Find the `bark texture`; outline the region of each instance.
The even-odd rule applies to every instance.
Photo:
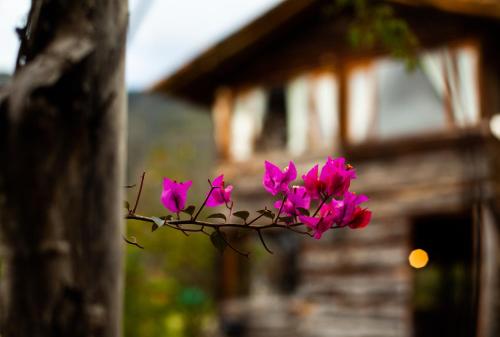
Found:
[[[126,112],[123,69],[128,14],[126,0],[33,0],[26,27],[19,30],[21,44],[16,71],[12,80],[0,93],[0,220],[3,273],[1,282],[0,329],[1,337],[84,336],[121,336],[122,278],[122,200]]]

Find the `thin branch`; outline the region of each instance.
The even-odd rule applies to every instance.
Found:
[[[193,218],[193,220],[196,220],[204,207],[206,204],[210,196],[215,188],[219,188],[215,186],[211,186],[211,187],[208,194],[207,195],[204,201]]]
[[[180,226],[180,225],[175,226],[177,227],[177,229],[181,231],[184,235],[188,237],[189,235],[186,230],[181,227]]]
[[[227,246],[237,253],[241,255],[246,257],[247,259],[249,256],[249,254],[250,253],[241,251],[232,245],[230,243],[224,236],[225,235],[220,235],[221,239],[224,241]]]
[[[268,253],[273,254],[273,253],[268,247],[264,239],[260,230],[257,230],[258,235],[261,242],[263,246],[266,250]]]
[[[282,200],[282,202],[278,212],[273,222],[273,223],[277,223],[278,220],[283,208],[288,196],[289,195],[285,194]]]
[[[273,253],[265,241],[261,231],[269,229],[278,228],[292,231],[296,233],[313,237],[312,233],[298,228],[306,225],[300,222],[296,222],[291,224],[285,224],[272,222],[264,225],[254,225],[253,223],[262,217],[265,214],[260,214],[260,215],[247,224],[235,223],[216,223],[192,219],[184,220],[165,220],[164,226],[183,232],[186,236],[189,233],[201,233],[210,236],[210,233],[206,232],[204,228],[211,228],[217,231],[220,231],[224,228],[235,228],[250,231],[256,231],[260,240],[267,252],[273,255]],[[146,222],[155,223],[155,219],[153,217],[149,217],[137,214],[128,214],[124,217],[127,219],[136,220]],[[248,257],[249,253],[241,251],[235,247],[225,238],[221,235],[225,243],[234,251],[241,255]],[[184,228],[185,225],[198,226],[198,228]],[[334,225],[330,228],[340,228],[343,226]]]
[[[292,227],[287,227],[287,229],[296,233],[311,236],[309,237],[313,237],[313,236],[310,232],[298,230]]]
[[[140,197],[142,192],[144,181],[145,176],[145,172],[143,172],[141,176],[141,179],[139,188],[138,192],[133,209],[132,208],[131,214],[135,214],[135,213],[137,209]]]
[[[327,196],[323,198],[321,203],[320,203],[318,207],[312,216],[313,217],[315,217],[318,213],[322,207],[326,202],[328,200],[329,196]]]
[[[171,225],[176,226],[181,225],[191,225],[203,227],[207,227],[215,229],[226,228],[237,228],[251,230],[260,230],[272,228],[285,228],[303,226],[304,224],[300,222],[290,224],[270,223],[266,225],[252,225],[253,222],[262,216],[262,214],[251,222],[247,224],[235,223],[216,223],[191,219],[185,220],[165,220],[165,225]],[[137,214],[127,214],[124,219],[132,220],[136,220],[140,221],[153,223],[155,222],[153,218]],[[186,229],[182,228],[182,230],[189,231]]]
[[[259,219],[265,215],[265,213],[263,213],[261,214],[245,225],[249,226]]]

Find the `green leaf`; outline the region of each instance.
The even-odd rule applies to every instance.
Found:
[[[227,246],[226,239],[225,241],[226,236],[224,232],[220,231],[215,231],[211,233],[210,238],[211,242],[214,246],[216,248],[222,253],[226,247]]]
[[[245,221],[247,220],[250,214],[248,211],[238,211],[233,213],[234,216],[242,219]]]
[[[128,201],[124,201],[124,207],[128,210],[130,210],[130,205]]]
[[[289,217],[280,217],[279,216],[278,221],[281,221],[287,223],[292,223],[293,221],[293,217],[287,216]]]
[[[195,210],[195,206],[193,205],[191,205],[187,207],[183,210],[181,211],[184,213],[191,215],[193,214]]]
[[[261,214],[266,217],[272,219],[274,219],[275,215],[272,211],[265,209],[263,210],[258,210],[257,213]]]
[[[309,210],[306,209],[301,207],[297,207],[297,210],[303,215],[310,216],[310,214]]]
[[[153,232],[164,225],[165,224],[165,220],[160,218],[161,217],[152,217],[152,219],[154,222],[152,226],[152,232]]]
[[[225,222],[226,220],[226,216],[222,213],[215,213],[210,215],[206,218],[210,218],[223,219]]]

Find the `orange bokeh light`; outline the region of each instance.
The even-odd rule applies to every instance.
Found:
[[[411,266],[417,269],[422,268],[426,266],[429,260],[429,257],[426,251],[422,249],[414,249],[409,255],[408,259]]]

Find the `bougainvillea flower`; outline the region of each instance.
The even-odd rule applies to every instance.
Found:
[[[315,165],[307,174],[303,175],[304,185],[309,195],[314,199],[319,199],[334,196],[342,196],[349,188],[351,180],[356,178],[355,170],[350,166],[345,164],[345,158],[332,159],[330,156],[321,170],[321,173],[318,177],[318,165]]]
[[[343,200],[338,200],[334,199],[329,203],[325,204],[320,211],[320,214],[328,213],[333,215],[335,223],[340,227],[350,226],[350,223],[357,217],[361,216],[365,219],[368,218],[368,222],[371,216],[371,211],[369,217],[368,214],[357,214],[361,209],[360,204],[368,200],[368,197],[364,195],[358,195],[354,193],[350,192],[345,192]],[[356,221],[360,221],[362,219],[356,219]],[[363,227],[367,225],[365,224]]]
[[[180,182],[173,181],[167,178],[164,178],[163,183],[163,190],[161,196],[161,201],[166,208],[173,212],[177,213],[184,209],[186,201],[188,191],[192,184],[192,181]]]
[[[319,199],[321,194],[323,190],[323,187],[321,182],[318,178],[318,165],[315,165],[308,173],[302,176],[304,182],[304,186],[308,193],[312,199]]]
[[[273,195],[275,195],[281,192],[288,192],[289,188],[289,184],[296,179],[297,173],[294,163],[290,161],[289,165],[282,170],[277,166],[268,161],[265,161],[265,173],[263,179],[263,184],[265,189]]]
[[[366,227],[370,221],[371,220],[372,212],[366,208],[364,209],[358,206],[354,212],[353,216],[349,223],[347,223],[348,226],[353,229]]]
[[[323,167],[320,174],[319,181],[321,182],[320,186],[323,190],[321,191],[328,196],[342,196],[348,189],[350,185],[351,180],[356,178],[355,170],[349,165],[346,165],[344,158],[332,159],[330,156],[327,161]]]
[[[313,230],[313,235],[315,239],[320,239],[323,233],[335,225],[338,227],[362,228],[367,226],[371,219],[372,212],[367,209],[363,209],[359,205],[369,199],[364,195],[357,195],[350,192],[345,192],[343,200],[332,199],[329,203],[324,204],[321,208],[317,217],[303,216],[299,216],[300,221]]]
[[[323,233],[332,227],[334,223],[334,218],[333,214],[328,214],[328,215],[317,217],[303,216],[299,216],[299,220],[307,226],[313,230],[313,237],[318,240],[322,237]]]
[[[282,208],[283,201],[281,200],[276,201],[274,205],[277,210],[281,208],[284,213],[291,216],[298,216],[302,214],[297,208],[301,208],[308,209],[310,205],[310,198],[305,188],[300,186],[294,186],[287,194],[287,198]]]
[[[231,199],[231,194],[233,187],[232,185],[225,187],[224,179],[223,175],[219,175],[212,183],[212,187],[214,187],[211,193],[206,202],[206,206],[210,207],[214,207],[218,206],[222,204],[228,204]]]

